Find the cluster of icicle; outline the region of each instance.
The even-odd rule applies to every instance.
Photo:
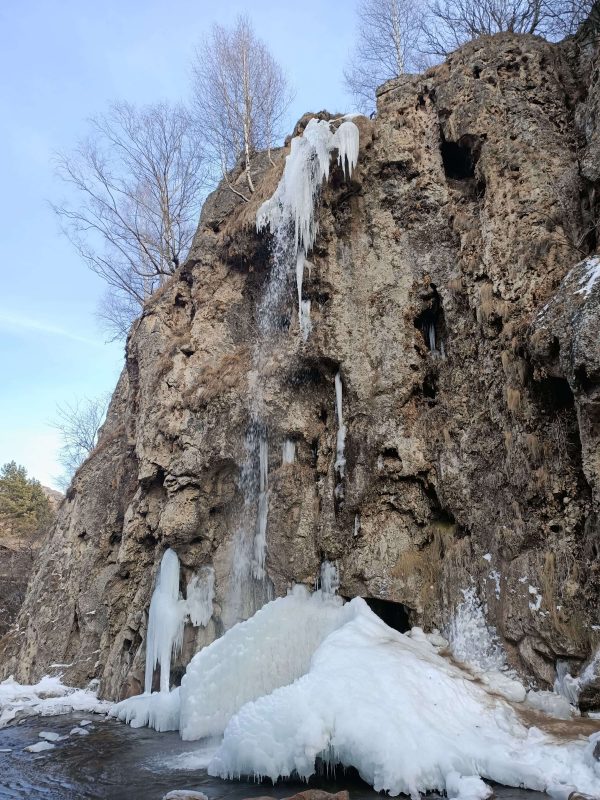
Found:
[[[180,563],[176,552],[170,548],[165,551],[161,561],[150,603],[146,639],[146,653],[144,694],[132,698],[112,708],[115,715],[127,722],[142,725],[151,725],[160,730],[168,730],[174,711],[173,694],[170,690],[171,661],[181,650],[185,623],[188,619],[195,626],[206,626],[212,617],[214,593],[214,570],[210,567],[203,567],[188,581],[186,599],[182,598],[179,591],[180,575]],[[157,666],[160,670],[159,692],[152,694],[154,672]]]
[[[305,260],[314,244],[318,228],[315,212],[317,196],[324,181],[328,179],[332,154],[337,151],[338,161],[348,178],[357,164],[359,147],[359,129],[350,119],[344,119],[336,129],[332,131],[332,121],[310,119],[302,135],[292,138],[290,153],[287,157],[283,174],[275,193],[262,205],[257,214],[257,229],[260,231],[268,227],[274,235],[277,243],[278,236],[292,237],[292,247],[280,248],[287,258],[295,264],[299,309],[299,323],[302,334],[305,340],[310,332],[310,303],[302,300],[302,289]]]

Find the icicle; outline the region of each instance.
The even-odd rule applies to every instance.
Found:
[[[266,534],[267,526],[269,494],[268,483],[268,441],[266,437],[261,437],[259,448],[259,486],[258,509],[257,527],[254,542],[254,555],[252,567],[252,574],[257,579],[263,579],[265,575],[264,567],[266,550]]]
[[[354,530],[353,534],[355,537],[359,534],[361,527],[360,517],[358,513],[355,514],[354,523]]]
[[[160,665],[160,692],[169,692],[171,657],[180,651],[182,645],[185,611],[179,597],[179,579],[180,569],[178,555],[170,547],[164,554],[160,565],[155,588],[150,603],[147,635],[146,641],[145,692],[151,693],[154,669]]]
[[[312,329],[312,323],[310,318],[311,306],[311,300],[302,300],[300,307],[300,323],[303,340],[306,342]]]
[[[359,132],[357,127],[350,119],[344,119],[335,132],[331,130],[331,122],[311,118],[302,136],[293,137],[283,174],[275,192],[258,210],[256,221],[258,231],[270,227],[277,243],[278,258],[287,259],[291,257],[295,263],[298,294],[300,328],[305,339],[310,329],[303,322],[302,295],[302,283],[305,258],[313,246],[318,229],[315,214],[316,199],[324,180],[328,179],[332,153],[337,150],[338,160],[346,176],[350,176],[357,163],[359,144]],[[281,245],[281,240],[292,226],[294,239],[292,249]]]
[[[282,464],[290,464],[294,463],[295,459],[295,455],[296,447],[295,441],[290,439],[286,439],[283,444],[282,453]]]
[[[342,402],[342,383],[339,371],[335,377],[336,409],[338,424],[336,456],[335,468],[341,480],[344,478],[346,461],[345,458],[345,447],[346,427],[343,421]]]
[[[432,353],[436,353],[436,337],[435,326],[432,322],[427,327],[429,348]]]
[[[357,126],[349,120],[345,120],[339,127],[336,132],[334,137],[338,151],[338,161],[348,179],[350,177],[358,161],[359,145],[359,132]]]
[[[305,260],[305,252],[301,249],[297,252],[296,267],[296,278],[298,298],[299,320],[300,328],[303,334],[303,338],[306,340],[304,336],[303,311],[304,311],[302,297],[303,275]]]
[[[192,577],[187,586],[186,597],[186,611],[193,625],[197,627],[201,626],[205,627],[211,619],[213,611],[214,587],[215,574],[213,567],[202,567],[199,572]]]
[[[321,564],[320,573],[320,587],[323,597],[332,597],[336,594],[340,584],[339,575],[339,571],[336,563],[332,563],[326,560]]]

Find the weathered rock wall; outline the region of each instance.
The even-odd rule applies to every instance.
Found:
[[[79,682],[101,676],[104,694],[115,697],[140,690],[143,673],[146,612],[158,563],[167,545],[177,550],[187,576],[202,564],[214,565],[217,586],[213,618],[206,629],[188,630],[178,673],[196,648],[220,634],[226,617],[235,532],[245,508],[239,481],[254,391],[259,380],[269,443],[268,577],[272,590],[281,595],[294,580],[313,584],[323,559],[338,560],[342,594],[388,599],[407,606],[412,624],[444,626],[465,588],[475,583],[514,665],[543,684],[552,682],[557,657],[582,662],[596,645],[598,618],[600,338],[598,334],[600,280],[586,298],[569,290],[572,266],[595,248],[600,182],[597,50],[584,38],[554,46],[534,37],[503,35],[469,44],[423,76],[405,76],[380,88],[376,119],[359,118],[361,145],[358,167],[349,182],[336,167],[320,201],[318,238],[305,277],[304,294],[312,303],[312,333],[305,343],[298,330],[294,276],[290,276],[288,312],[257,376],[254,354],[257,303],[269,272],[269,236],[254,231],[256,208],[272,193],[281,174],[285,150],[257,165],[257,192],[246,205],[224,187],[208,199],[188,262],[147,308],[129,337],[126,362],[97,451],[78,472],[38,566],[16,629],[3,642],[3,670],[25,680],[44,674],[52,663],[70,664],[64,679]],[[347,468],[343,485],[337,493],[334,377],[339,370],[343,384]],[[283,465],[281,451],[285,439],[296,441],[296,463]],[[539,316],[544,305],[562,310]]]

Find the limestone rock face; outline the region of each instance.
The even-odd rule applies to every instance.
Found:
[[[466,589],[474,584],[514,666],[543,686],[553,682],[556,659],[570,660],[575,670],[596,648],[599,598],[600,278],[585,297],[577,292],[586,266],[573,266],[595,251],[600,183],[597,53],[585,37],[554,46],[535,37],[502,35],[470,43],[424,75],[403,77],[380,88],[376,119],[356,118],[361,140],[358,166],[349,181],[336,166],[320,198],[318,239],[305,270],[304,299],[311,301],[312,332],[305,342],[299,330],[295,278],[291,274],[279,328],[257,362],[256,347],[260,297],[269,278],[271,237],[255,230],[256,210],[277,186],[287,149],[256,162],[256,194],[246,204],[223,186],[206,203],[189,261],[146,308],[129,336],[125,366],[97,450],[80,470],[61,508],[57,525],[39,561],[19,621],[1,646],[2,672],[33,680],[63,662],[67,683],[99,677],[105,697],[122,697],[142,689],[147,609],[158,564],[166,546],[176,549],[184,569],[183,585],[203,564],[215,567],[214,615],[206,627],[188,627],[174,682],[195,650],[211,641],[240,614],[232,605],[236,533],[250,511],[244,504],[244,464],[252,466],[252,410],[260,393],[262,435],[268,442],[267,578],[248,587],[241,612],[246,614],[272,594],[283,594],[294,581],[313,585],[323,560],[338,561],[342,594],[403,603],[413,624],[443,628]],[[342,383],[346,468],[342,482],[335,470],[337,426],[334,381],[338,372]],[[295,444],[294,462],[283,463],[284,442]]]

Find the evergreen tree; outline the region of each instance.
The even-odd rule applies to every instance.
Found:
[[[53,513],[49,501],[39,481],[28,477],[25,468],[12,461],[4,465],[0,470],[0,533],[25,537],[38,533],[52,521]]]

